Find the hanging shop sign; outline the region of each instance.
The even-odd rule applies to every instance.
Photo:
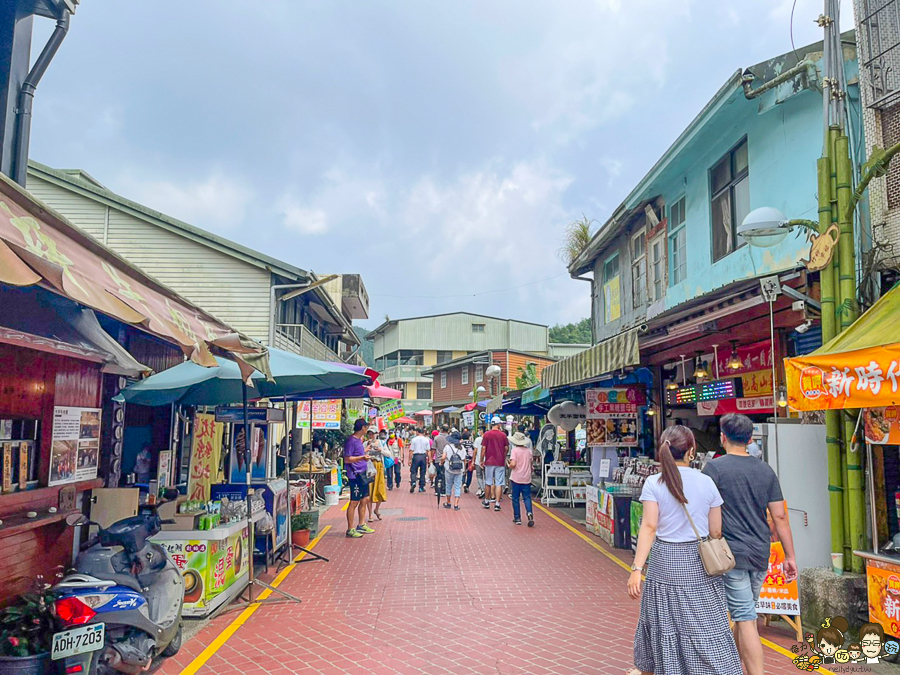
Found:
[[[463,425],[469,428],[473,428],[475,423],[475,414],[474,410],[469,412],[462,412],[462,419]]]
[[[884,408],[873,408],[865,410],[864,416],[865,428],[865,437],[868,442],[875,444],[884,444],[895,445],[900,444],[900,409],[896,406],[889,406]]]
[[[100,424],[101,410],[93,408],[65,407],[55,407],[52,430],[49,486],[94,479],[98,473]]]
[[[646,404],[646,392],[642,386],[589,389],[585,391],[586,405],[586,445],[591,446],[637,446],[639,434],[639,407]]]
[[[194,430],[189,472],[188,490],[187,494],[189,500],[206,501],[210,500],[210,485],[219,482],[219,463],[224,425],[216,422],[213,415],[199,413],[195,415]]]
[[[246,410],[248,423],[258,423],[285,422],[285,416],[283,408],[265,407],[248,407]],[[215,410],[215,422],[241,424],[245,421],[243,406],[218,406]]]
[[[314,429],[340,429],[341,416],[342,410],[342,399],[332,399],[312,402],[312,424]],[[298,415],[298,427],[308,429],[310,426],[310,401],[302,401]]]
[[[404,416],[404,410],[400,401],[398,400],[389,400],[380,406],[380,412],[383,417],[390,421],[397,419]]]
[[[785,555],[782,543],[777,541],[770,544],[770,554],[767,573],[762,585],[756,609],[759,614],[772,614],[790,616],[800,616],[800,611],[799,585],[797,580],[787,583],[783,566]]]
[[[558,426],[561,431],[573,431],[580,424],[584,423],[586,416],[586,406],[577,404],[572,401],[564,401],[550,408],[547,414],[547,420],[552,424]]]
[[[900,343],[886,346],[849,352],[790,358],[784,361],[789,406],[797,410],[810,410],[856,408],[874,408],[900,405]]]
[[[772,374],[771,370],[762,370],[742,374],[740,377],[742,387],[743,397],[754,397],[773,395]]]
[[[772,363],[772,354],[769,339],[751,345],[739,346],[736,351],[741,363],[740,368],[732,368],[728,366],[732,355],[730,350],[719,348],[717,361],[718,371],[712,371],[720,376],[734,376],[763,371],[768,371],[771,375]]]
[[[699,416],[720,416],[731,413],[752,414],[773,412],[775,403],[772,395],[750,398],[741,398],[701,402],[697,402],[697,411]]]

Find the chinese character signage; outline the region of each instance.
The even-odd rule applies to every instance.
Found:
[[[856,408],[875,408],[900,405],[900,347],[890,346],[829,355],[799,357],[785,360],[789,405],[796,410],[810,410]]]
[[[342,406],[342,400],[339,399],[312,401],[312,424],[314,429],[340,429]],[[310,426],[310,401],[302,401],[298,415],[298,427],[308,429]]]
[[[100,409],[69,407],[54,407],[50,464],[49,486],[93,479],[97,477],[99,457]]]
[[[190,463],[190,470],[187,495],[189,500],[198,500],[205,501],[210,499],[210,485],[219,482],[218,470],[224,424],[215,422],[214,415],[197,413],[195,417],[193,441]]]
[[[771,396],[773,392],[772,381],[772,374],[771,370],[762,370],[741,374],[740,378],[742,382],[743,397],[752,397]]]
[[[641,385],[615,388],[591,389],[586,390],[586,445],[591,446],[637,446],[639,433],[639,407],[646,404],[646,393]]]
[[[769,382],[771,387],[772,353],[769,339],[750,345],[737,347],[737,354],[741,362],[741,367],[737,368],[728,367],[732,355],[730,349],[719,349],[718,354],[718,372],[720,377],[725,377],[759,373],[765,371],[769,373]],[[768,392],[762,393],[771,393],[771,388]],[[757,394],[746,394],[752,396]]]
[[[767,573],[762,585],[760,595],[757,601],[757,612],[761,614],[771,614],[793,616],[800,616],[799,586],[796,579],[791,582],[786,582],[783,566],[785,556],[782,543],[779,541],[770,543],[770,554]]]
[[[399,400],[390,400],[380,406],[380,414],[388,420],[392,421],[401,417],[404,416],[404,410]]]
[[[883,408],[873,408],[865,410],[865,436],[867,441],[874,444],[885,444],[896,445],[900,444],[900,409],[896,405]]]
[[[866,564],[867,568],[866,573],[868,592],[868,598],[869,620],[881,624],[891,635],[896,635],[900,630],[900,565],[877,560],[867,559]]]

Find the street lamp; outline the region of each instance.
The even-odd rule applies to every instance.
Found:
[[[771,207],[761,207],[749,212],[737,229],[737,234],[752,246],[765,248],[774,246],[782,242],[794,227],[803,227],[817,231],[818,223],[814,221],[798,219],[790,220],[778,209]]]
[[[485,371],[485,375],[491,384],[491,394],[493,394],[493,380],[499,378],[502,372],[500,366],[492,363]]]

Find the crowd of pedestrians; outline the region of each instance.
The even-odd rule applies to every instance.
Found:
[[[426,485],[435,491],[444,508],[459,511],[461,496],[469,492],[474,478],[478,498],[486,509],[500,512],[504,493],[510,492],[513,504],[513,523],[522,524],[522,505],[529,528],[535,526],[531,497],[533,446],[522,425],[511,436],[498,415],[490,419],[490,429],[462,430],[444,424],[429,434],[424,428],[415,428],[402,433],[383,431],[376,433],[363,418],[355,421],[353,433],[344,444],[344,461],[350,492],[350,503],[347,510],[347,537],[358,538],[375,531],[369,524],[382,520],[381,505],[387,500],[389,492],[401,486],[403,466],[409,466],[409,493],[426,493]]]
[[[698,452],[694,434],[687,426],[675,425],[664,429],[655,455],[661,471],[646,480],[639,500],[643,503],[643,516],[627,590],[632,599],[641,599],[640,616],[634,639],[634,675],[709,673],[720,675],[763,675],[763,648],[757,630],[757,602],[767,570],[772,537],[782,541],[785,555],[783,568],[787,582],[797,578],[794,545],[779,482],[774,470],[759,458],[751,444],[753,422],[745,415],[731,414],[720,419],[720,442],[725,454],[707,462],[702,471],[690,467]],[[343,451],[350,491],[347,537],[356,538],[375,531],[368,524],[381,519],[380,508],[390,490],[400,486],[403,466],[409,464],[410,493],[426,491],[426,481],[435,491],[444,509],[461,510],[461,498],[476,477],[477,496],[485,509],[500,513],[504,492],[510,491],[513,524],[535,526],[531,496],[534,447],[523,425],[510,434],[499,416],[492,417],[489,429],[461,430],[444,425],[428,434],[424,428],[413,429],[407,443],[395,433],[373,433],[364,420],[357,420]],[[718,549],[730,569],[709,571],[710,562],[700,555],[700,542],[722,540],[728,545]]]

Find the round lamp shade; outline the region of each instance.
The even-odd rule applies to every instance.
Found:
[[[752,246],[761,247],[771,247],[777,245],[785,239],[789,231],[785,215],[777,209],[772,207],[762,207],[751,211],[737,228],[737,234]]]

